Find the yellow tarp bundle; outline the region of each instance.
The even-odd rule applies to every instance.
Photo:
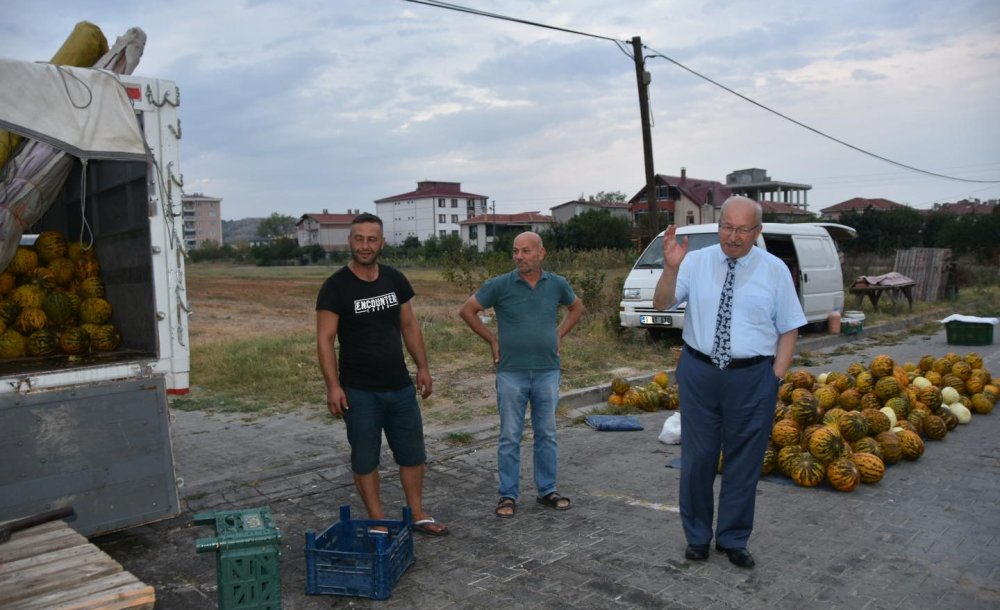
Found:
[[[91,67],[109,50],[108,43],[99,27],[92,23],[85,21],[78,22],[72,32],[52,58],[50,63],[78,67]],[[2,168],[22,140],[21,136],[0,129],[0,168]]]

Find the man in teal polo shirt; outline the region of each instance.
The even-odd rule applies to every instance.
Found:
[[[497,517],[508,518],[515,516],[520,482],[520,449],[527,406],[530,401],[533,433],[533,464],[538,503],[557,510],[569,510],[571,501],[558,493],[556,484],[558,456],[555,413],[559,397],[561,340],[578,322],[584,311],[584,305],[563,277],[543,270],[541,265],[545,252],[540,235],[527,231],[514,238],[513,261],[517,268],[509,273],[489,279],[464,304],[458,315],[490,345],[496,371],[496,389],[501,428],[498,446],[499,502],[495,510]],[[498,331],[496,335],[480,320],[478,312],[491,307],[495,310]],[[567,314],[559,324],[557,314],[560,305],[567,306]]]

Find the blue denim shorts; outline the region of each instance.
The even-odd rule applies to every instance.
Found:
[[[353,472],[364,475],[375,471],[379,465],[383,430],[396,464],[403,466],[418,466],[426,463],[426,455],[421,414],[414,386],[409,386],[398,391],[380,392],[344,387],[349,407],[344,414],[348,440],[351,447],[351,463]]]

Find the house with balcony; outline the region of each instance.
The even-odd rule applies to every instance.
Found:
[[[199,193],[182,196],[183,239],[187,249],[192,250],[197,248],[206,241],[211,241],[219,245],[223,245],[221,214],[221,198],[210,197]]]
[[[681,176],[672,176],[660,174],[655,174],[656,202],[656,209],[661,219],[660,226],[675,224],[679,226],[716,222],[718,218],[718,210],[722,204],[732,193],[728,186],[713,180],[687,177],[686,168],[681,168]],[[628,201],[634,226],[644,226],[648,221],[648,204],[645,186]]]
[[[732,195],[738,195],[748,197],[759,202],[768,201],[785,205],[806,212],[808,211],[808,193],[812,185],[774,180],[768,177],[766,169],[750,168],[735,171],[726,175],[726,185],[730,190]]]
[[[303,214],[296,223],[296,236],[299,247],[303,247],[316,245],[321,247],[325,252],[340,251],[349,251],[349,239],[351,224],[354,218],[360,213],[360,209],[349,209],[344,213],[329,213],[326,208],[320,213],[311,213]]]
[[[552,216],[543,215],[536,211],[511,214],[486,214],[478,215],[460,222],[460,233],[463,245],[479,252],[491,251],[496,235],[510,231],[524,232],[529,231],[540,233],[551,227],[555,223]]]
[[[409,237],[416,237],[422,242],[431,237],[441,237],[460,234],[462,222],[487,212],[487,196],[463,191],[459,182],[425,181],[417,182],[416,190],[375,200],[376,214],[382,219],[386,241],[390,245],[400,245]]]

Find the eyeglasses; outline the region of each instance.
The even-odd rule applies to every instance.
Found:
[[[759,224],[748,227],[743,226],[739,227],[735,227],[727,224],[719,225],[719,227],[721,232],[728,233],[736,232],[739,236],[746,236],[750,234],[756,230],[760,226]]]

